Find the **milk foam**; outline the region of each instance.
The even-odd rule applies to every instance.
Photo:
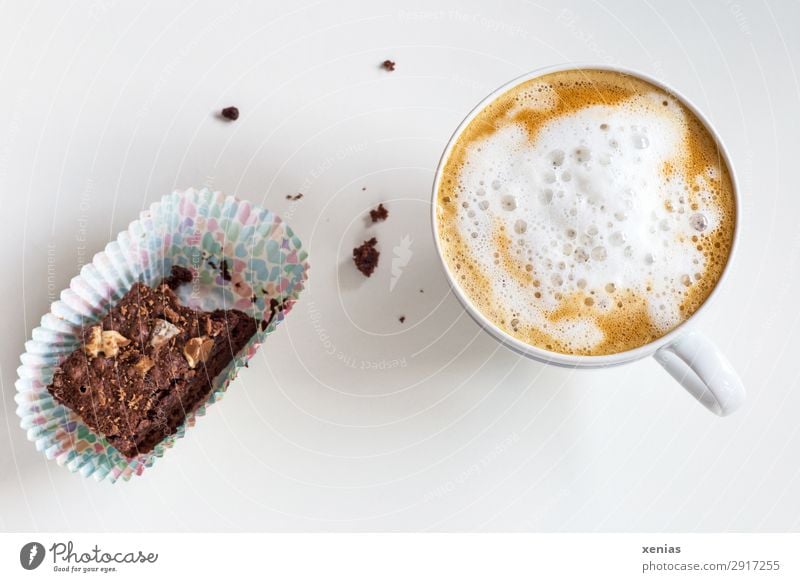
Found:
[[[717,197],[718,169],[709,165],[705,171],[688,176],[683,172],[688,122],[685,111],[670,97],[655,89],[611,105],[591,105],[545,121],[532,139],[524,123],[509,123],[467,145],[457,183],[456,228],[478,272],[489,282],[493,302],[504,315],[505,328],[542,330],[572,352],[589,353],[604,340],[606,331],[598,321],[634,297],[643,299],[652,324],[661,336],[687,318],[684,302],[690,290],[705,277],[709,253],[696,241],[719,228],[724,217]],[[550,108],[557,99],[551,91],[527,92],[535,98],[517,99],[515,108]],[[569,301],[583,303],[579,311],[564,305]]]

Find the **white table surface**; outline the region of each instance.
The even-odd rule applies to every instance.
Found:
[[[334,2],[17,2],[0,7],[0,298],[0,389],[0,530],[212,531],[508,530],[521,531],[800,531],[800,335],[800,191],[793,171],[800,169],[800,41],[796,33],[800,12],[797,2],[573,2],[340,1]],[[712,119],[731,152],[742,186],[741,246],[729,280],[701,326],[733,360],[750,392],[745,407],[729,418],[719,419],[695,403],[653,360],[598,372],[555,369],[518,357],[478,330],[451,294],[434,253],[429,221],[430,187],[437,160],[450,134],[470,108],[494,88],[529,70],[566,60],[622,64],[657,76],[689,96]],[[19,355],[32,328],[79,267],[151,203],[175,188],[206,185],[263,204],[285,216],[311,252],[311,283],[295,310],[231,387],[225,399],[143,477],[111,486],[72,474],[37,453],[18,425],[13,397]],[[384,260],[368,281],[354,271],[349,255],[353,246],[373,234],[379,238]],[[407,236],[412,259],[391,291],[390,256]],[[364,213],[381,201],[391,209],[388,222],[367,227]],[[214,113],[227,104],[241,108],[239,121],[225,124]],[[388,57],[398,64],[393,74],[377,66]],[[299,190],[306,196],[296,203],[285,199]]]

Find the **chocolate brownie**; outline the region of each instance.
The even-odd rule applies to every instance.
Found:
[[[128,458],[151,451],[163,438],[173,433],[184,423],[186,416],[204,401],[212,390],[212,381],[232,360],[256,331],[257,321],[238,310],[197,311],[181,305],[169,285],[185,279],[185,272],[174,272],[157,289],[138,282],[100,322],[83,330],[81,337],[82,346],[70,354],[56,370],[49,390],[56,400],[76,412],[91,430],[104,436],[111,445]]]

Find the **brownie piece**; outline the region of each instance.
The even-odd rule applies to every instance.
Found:
[[[232,121],[238,120],[240,112],[238,108],[234,106],[230,106],[232,107],[227,107],[222,109],[221,114],[225,119]]]
[[[370,240],[366,241],[360,246],[353,249],[353,260],[358,270],[367,277],[371,276],[378,264],[380,253],[376,248],[377,242],[377,238],[373,237]]]
[[[370,214],[372,222],[375,223],[380,221],[384,221],[388,218],[389,212],[381,202],[378,207],[374,209],[370,210]]]
[[[221,261],[219,268],[222,278],[226,281],[231,281],[232,278],[226,258]]]
[[[256,331],[257,321],[239,310],[196,311],[179,304],[175,294],[168,284],[185,278],[185,272],[174,272],[156,289],[138,282],[98,324],[82,330],[82,346],[69,355],[56,370],[49,390],[56,400],[76,412],[93,432],[103,435],[117,450],[128,458],[151,451],[163,438],[173,433],[184,423],[186,416],[202,403],[212,390],[212,381],[231,361]]]
[[[181,285],[185,283],[190,283],[193,279],[192,271],[184,267],[176,266],[172,266],[171,270],[171,274],[162,281],[165,284],[173,290],[175,290]]]

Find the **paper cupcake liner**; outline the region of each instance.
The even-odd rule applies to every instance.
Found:
[[[26,343],[16,385],[17,412],[28,437],[47,458],[83,475],[113,482],[140,474],[179,440],[212,403],[220,400],[240,369],[255,354],[259,346],[284,318],[303,289],[308,269],[307,254],[289,227],[270,211],[215,191],[193,189],[168,195],[148,209],[75,276]],[[193,269],[195,280],[178,288],[177,293],[182,303],[198,310],[239,309],[264,323],[228,367],[213,380],[213,389],[206,401],[188,416],[176,433],[167,437],[150,452],[128,460],[101,436],[92,432],[76,413],[56,401],[47,390],[57,366],[78,346],[81,329],[101,319],[138,280],[152,286],[168,275],[173,264]],[[221,260],[226,260],[231,280],[222,278]],[[276,310],[271,300],[276,300],[283,310]]]

